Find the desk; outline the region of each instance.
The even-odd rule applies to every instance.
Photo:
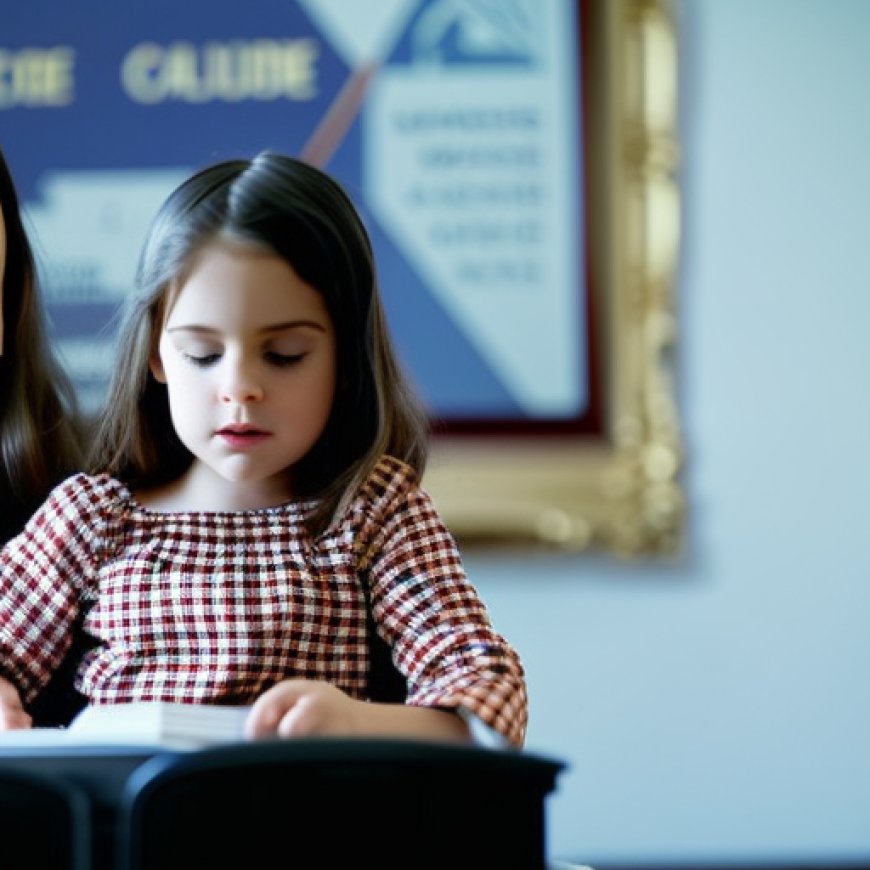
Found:
[[[91,801],[94,870],[113,870],[120,846],[133,842],[137,851],[144,849],[142,837],[130,839],[131,794],[156,771],[184,777],[185,798],[149,817],[162,819],[152,826],[164,838],[181,838],[189,830],[200,830],[200,839],[179,847],[179,852],[209,847],[232,867],[240,854],[262,850],[263,856],[272,854],[276,844],[282,846],[283,866],[309,867],[315,845],[325,853],[316,860],[319,867],[344,866],[349,854],[359,866],[398,867],[402,855],[404,868],[441,866],[440,850],[452,848],[449,867],[508,867],[519,870],[545,870],[544,799],[554,787],[562,762],[515,751],[409,741],[308,738],[227,744],[192,752],[139,746],[0,747],[0,768],[34,771],[70,782],[85,790]],[[249,867],[261,861],[251,853]],[[421,856],[408,865],[408,854]]]

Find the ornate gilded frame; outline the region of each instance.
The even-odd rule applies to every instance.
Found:
[[[596,271],[594,286],[602,370],[605,376],[605,433],[603,437],[438,437],[424,483],[463,546],[538,546],[572,551],[599,550],[629,558],[678,554],[682,543],[685,508],[679,477],[683,455],[674,388],[673,355],[676,332],[674,296],[680,225],[680,196],[674,174],[679,160],[676,133],[677,42],[673,4],[664,0],[588,0],[595,81],[588,103],[587,141],[592,161],[590,258]]]

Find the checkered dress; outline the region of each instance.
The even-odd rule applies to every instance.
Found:
[[[83,658],[75,685],[93,704],[151,700],[248,704],[271,685],[287,677],[330,681],[354,698],[365,698],[370,666],[365,583],[378,632],[391,646],[395,664],[408,680],[408,704],[466,709],[518,746],[523,742],[527,717],[527,694],[522,666],[514,650],[492,627],[485,607],[466,578],[458,550],[427,494],[415,484],[413,472],[400,461],[384,456],[346,513],[316,540],[306,534],[303,520],[311,505],[292,503],[267,509],[227,512],[153,512],[142,507],[124,484],[108,476],[75,475],[58,486],[20,534],[0,553],[0,671],[18,686],[26,702],[33,698],[66,654],[77,618],[99,644]]]

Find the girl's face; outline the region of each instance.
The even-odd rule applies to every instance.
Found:
[[[206,493],[214,509],[240,509],[277,504],[293,496],[291,476],[286,472],[312,448],[325,428],[332,407],[336,381],[336,353],[334,328],[321,294],[300,279],[286,261],[271,252],[237,243],[220,241],[203,248],[165,316],[151,368],[153,375],[167,386],[171,416],[179,438],[195,457],[192,471],[184,477],[198,493]]]

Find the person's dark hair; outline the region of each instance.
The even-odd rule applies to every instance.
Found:
[[[82,465],[79,441],[81,436],[76,397],[68,377],[50,349],[33,252],[22,220],[18,195],[4,155],[0,149],[0,204],[6,236],[6,264],[2,278],[3,352],[0,358],[0,516],[0,543],[20,530],[54,485]]]
[[[113,474],[132,486],[147,487],[173,481],[189,467],[193,457],[176,436],[171,420],[167,391],[149,372],[149,358],[155,348],[164,315],[185,278],[195,254],[220,237],[267,247],[290,264],[299,277],[323,295],[336,334],[337,386],[330,418],[316,445],[292,468],[295,496],[319,502],[309,527],[318,534],[353,494],[382,454],[389,454],[407,463],[422,477],[428,450],[428,421],[396,358],[382,307],[370,240],[356,208],[343,188],[326,173],[292,157],[265,152],[252,159],[222,162],[196,173],[170,195],[157,214],[144,245],[137,272],[136,291],[129,301],[120,330],[118,360],[94,443],[90,470]]]

